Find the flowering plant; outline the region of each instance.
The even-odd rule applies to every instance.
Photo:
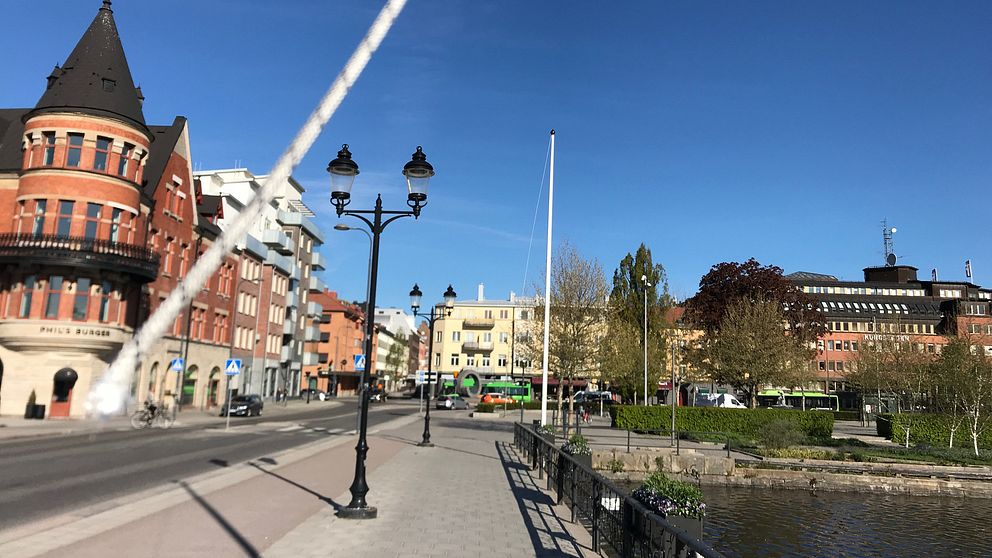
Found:
[[[695,485],[682,481],[669,478],[659,471],[646,478],[640,487],[633,491],[632,496],[650,509],[664,516],[680,516],[701,519],[705,516],[705,506],[702,493]]]
[[[587,439],[583,436],[577,434],[570,437],[569,441],[561,449],[567,454],[574,456],[582,456],[591,455],[591,450],[588,445]]]
[[[552,434],[552,436],[555,432],[554,425],[546,424],[538,427],[537,432],[544,435]]]

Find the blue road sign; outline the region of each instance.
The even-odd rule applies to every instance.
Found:
[[[239,374],[241,370],[241,359],[227,359],[225,366],[225,374],[228,376],[235,376]]]
[[[364,371],[366,367],[366,359],[364,354],[354,355],[354,367],[356,371]]]
[[[184,362],[182,358],[175,358],[171,360],[169,371],[182,372],[183,370],[183,362]]]

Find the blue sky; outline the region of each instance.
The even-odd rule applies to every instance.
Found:
[[[919,267],[923,278],[936,266],[944,279],[964,279],[964,259],[972,259],[976,282],[992,285],[992,195],[992,3],[986,2],[600,2],[410,0],[392,32],[295,175],[326,232],[327,283],[349,300],[364,298],[368,243],[361,234],[335,232],[325,167],[342,143],[349,143],[362,172],[355,185],[355,207],[368,206],[380,191],[387,207],[405,208],[401,167],[420,144],[437,171],[422,218],[395,222],[382,237],[378,303],[406,307],[411,284],[418,281],[429,301],[452,283],[462,296],[473,296],[482,281],[488,298],[504,298],[542,281],[546,207],[540,206],[527,276],[525,270],[551,127],[557,130],[555,241],[566,239],[611,274],[621,258],[643,241],[667,270],[676,295],[692,295],[701,276],[716,262],[754,258],[786,269],[816,271],[859,280],[862,267],[882,263],[881,218],[899,228],[894,245],[901,262]],[[173,0],[167,3],[117,0],[113,6],[133,75],[146,94],[145,115],[149,123],[169,123],[177,113],[189,117],[195,168],[230,168],[237,163],[266,174],[341,67],[382,5],[375,1]],[[53,0],[44,12],[28,1],[5,5],[6,28],[0,39],[4,56],[0,107],[31,106],[38,100],[51,67],[68,54],[100,6],[99,0]]]

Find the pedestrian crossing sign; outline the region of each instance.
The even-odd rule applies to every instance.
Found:
[[[241,370],[241,359],[227,359],[225,366],[225,374],[229,376],[234,376],[239,374]]]
[[[171,360],[169,371],[182,372],[183,370],[183,358],[175,358]]]
[[[364,354],[358,354],[354,356],[354,367],[355,371],[364,371],[366,367],[366,359]]]

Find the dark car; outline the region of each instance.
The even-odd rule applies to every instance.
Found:
[[[230,415],[234,416],[260,416],[263,406],[263,402],[261,396],[252,394],[254,395],[239,395],[234,397],[231,401]],[[227,416],[228,410],[227,403],[221,409],[220,416]]]
[[[461,409],[467,409],[468,405],[466,401],[457,394],[451,394],[438,397],[436,401],[436,409],[443,409],[454,410]]]

